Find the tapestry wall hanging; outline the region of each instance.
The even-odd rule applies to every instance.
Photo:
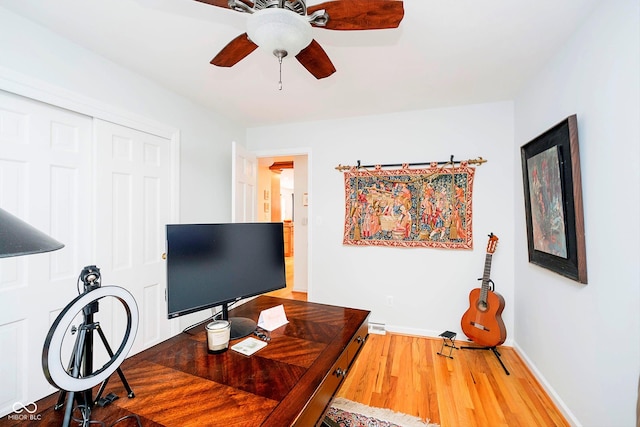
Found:
[[[370,170],[353,167],[344,172],[345,194],[345,219],[343,244],[364,246],[423,247],[454,249],[473,249],[472,216],[472,192],[475,168],[469,166],[469,162],[460,162],[458,166],[452,165],[441,167],[436,163],[431,163],[428,168],[411,169],[406,165],[399,169],[385,170],[378,166]]]

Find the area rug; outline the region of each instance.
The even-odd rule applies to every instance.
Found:
[[[372,407],[342,398],[335,398],[332,404],[326,415],[340,427],[438,427],[438,425],[425,422],[419,418],[410,415],[392,411],[388,409]]]

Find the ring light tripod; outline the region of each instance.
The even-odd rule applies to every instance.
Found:
[[[42,361],[44,374],[51,385],[61,390],[58,402],[54,409],[61,409],[68,391],[69,393],[64,416],[63,426],[69,426],[75,397],[83,411],[83,426],[88,425],[91,407],[98,402],[111,374],[117,371],[131,399],[135,396],[119,367],[132,347],[138,326],[138,307],[133,297],[126,289],[116,286],[101,287],[99,269],[95,266],[87,266],[81,272],[78,281],[83,283],[84,291],[64,308],[52,325],[44,343]],[[111,349],[101,328],[99,322],[95,322],[93,317],[99,310],[99,300],[106,297],[113,297],[122,304],[127,318],[127,324],[125,334],[115,353]],[[68,366],[63,366],[61,351],[64,337],[74,319],[82,312],[82,323],[77,327],[71,327],[71,334],[77,334]],[[97,332],[110,358],[101,368],[93,369],[93,331]],[[95,400],[92,397],[92,388],[102,382]]]

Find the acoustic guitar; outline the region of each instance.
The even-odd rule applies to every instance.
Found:
[[[472,290],[469,295],[470,306],[461,318],[461,326],[464,333],[470,340],[480,345],[488,347],[495,347],[503,343],[506,339],[506,330],[501,317],[501,314],[505,306],[504,298],[499,294],[493,291],[493,283],[490,278],[491,261],[497,245],[498,237],[491,233],[489,239],[487,247],[486,256],[481,288],[477,288]]]

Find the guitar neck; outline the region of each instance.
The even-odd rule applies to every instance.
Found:
[[[486,302],[487,298],[487,294],[490,289],[490,275],[492,256],[491,252],[486,254],[486,255],[484,268],[480,298],[482,301]]]

